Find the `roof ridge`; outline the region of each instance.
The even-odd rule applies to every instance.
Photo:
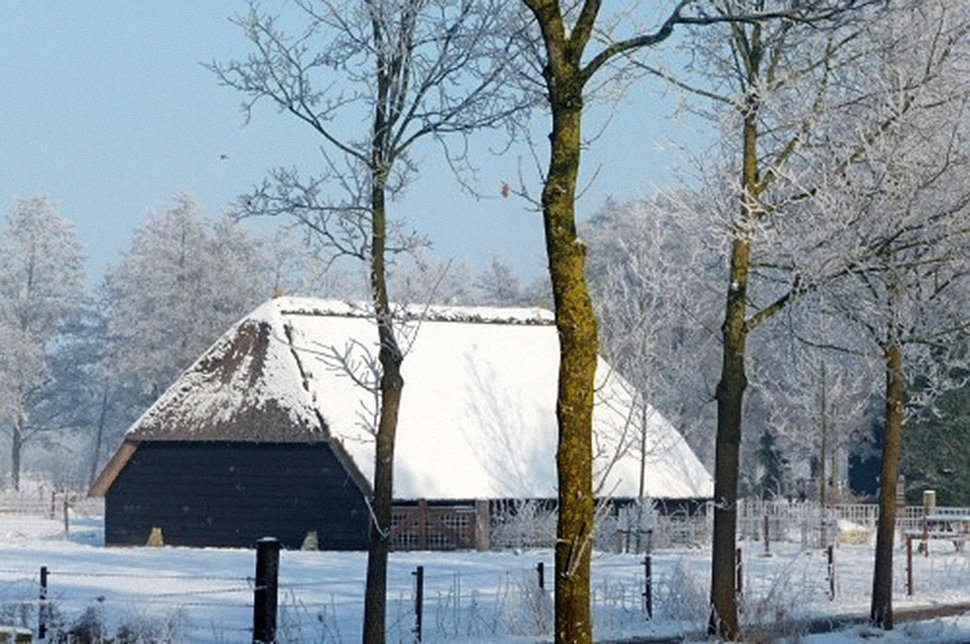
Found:
[[[554,314],[547,309],[539,307],[502,307],[473,305],[409,304],[391,304],[396,316],[405,321],[460,322],[479,324],[550,325],[554,324]],[[369,302],[305,297],[281,297],[273,300],[279,313],[284,316],[309,316],[359,318],[373,317],[374,313]]]

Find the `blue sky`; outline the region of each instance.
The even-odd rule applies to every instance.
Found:
[[[5,209],[12,199],[44,191],[60,203],[62,215],[74,222],[85,246],[90,281],[95,282],[126,247],[147,209],[165,207],[180,190],[196,195],[208,214],[218,214],[278,164],[312,170],[319,166],[317,144],[306,127],[266,106],[246,125],[239,110],[241,95],[220,86],[200,62],[245,55],[247,43],[226,17],[246,9],[242,2],[135,2],[110,0],[66,2],[1,0],[0,9],[0,203]],[[478,201],[462,192],[433,148],[419,154],[423,175],[392,208],[432,239],[437,257],[483,265],[494,255],[503,256],[527,278],[544,270],[541,219],[526,202],[498,197],[503,180],[514,184],[519,163],[531,164],[528,149],[517,144],[502,157],[490,155],[483,140],[475,153],[480,167],[478,191],[495,197]],[[658,99],[654,81],[612,107],[592,110],[585,130],[592,133],[611,114],[609,126],[583,157],[585,182],[599,169],[595,180],[577,206],[581,218],[594,213],[608,194],[630,199],[672,181],[672,170],[679,161],[668,140],[699,141],[698,124],[670,118],[673,99]],[[527,176],[536,195],[540,188],[533,173]],[[539,138],[542,161],[547,153],[544,138]],[[277,224],[265,221],[251,225],[266,228]],[[538,122],[536,132],[546,132],[545,122]]]

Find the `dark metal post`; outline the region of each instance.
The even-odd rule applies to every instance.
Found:
[[[266,644],[275,642],[278,601],[278,581],[280,542],[271,536],[256,541],[256,565],[254,597],[253,640],[254,644]]]
[[[63,517],[64,529],[65,535],[69,534],[69,502],[66,494],[63,501]]]
[[[763,520],[763,530],[764,552],[764,556],[766,557],[770,556],[770,545],[769,522],[769,515],[765,512]]]
[[[827,548],[827,572],[829,587],[829,597],[830,601],[834,601],[836,593],[835,572],[834,545],[829,545]]]
[[[645,611],[648,619],[652,619],[652,558],[650,554],[647,554],[644,559],[644,573],[645,577],[644,596]]]
[[[423,596],[424,566],[417,566],[416,570],[412,573],[416,578],[415,611],[416,616],[415,629],[416,641],[421,642],[422,638],[423,612]]]
[[[544,589],[544,562],[541,561],[537,563],[538,586],[540,591]]]
[[[906,542],[906,561],[907,579],[906,584],[907,592],[907,596],[911,596],[914,594],[913,575],[912,537],[907,535]]]
[[[48,569],[45,565],[40,568],[40,585],[39,598],[38,623],[38,640],[46,640],[47,598],[48,580]]]
[[[741,548],[737,548],[736,553],[736,592],[739,596],[743,594],[743,583],[742,550]]]

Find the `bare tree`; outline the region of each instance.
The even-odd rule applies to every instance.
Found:
[[[383,643],[385,630],[386,568],[391,514],[394,440],[403,385],[401,365],[404,358],[388,292],[387,267],[390,256],[426,245],[426,241],[389,216],[387,202],[401,191],[417,169],[411,153],[424,140],[440,142],[453,166],[462,165],[464,145],[449,149],[446,137],[456,136],[462,145],[473,131],[501,125],[520,110],[522,97],[507,80],[508,62],[522,42],[520,25],[498,0],[471,0],[459,3],[442,0],[369,0],[363,3],[339,0],[296,0],[294,14],[283,19],[261,12],[253,2],[248,13],[235,19],[252,46],[248,58],[209,66],[222,83],[247,95],[244,110],[248,119],[256,102],[267,101],[307,126],[321,146],[323,173],[307,177],[295,169],[278,169],[239,205],[242,215],[287,215],[311,231],[314,243],[334,258],[348,256],[366,263],[379,341],[379,414],[375,430],[376,448],[363,641]],[[281,25],[292,18],[295,28],[288,34]]]
[[[760,337],[753,338],[751,354],[753,358],[752,390],[746,415],[749,422],[760,410],[762,417],[753,424],[769,428],[793,463],[813,464],[817,480],[817,498],[822,505],[838,501],[840,480],[844,472],[840,469],[844,454],[865,440],[869,419],[870,401],[879,390],[877,375],[881,367],[860,347],[866,339],[846,321],[831,317],[810,293],[797,306],[788,308],[779,323],[766,328]]]
[[[541,91],[551,114],[550,155],[544,173],[541,203],[557,327],[560,338],[560,374],[557,407],[559,430],[557,465],[559,472],[559,520],[557,530],[556,559],[556,641],[585,642],[591,639],[589,604],[589,553],[593,522],[593,503],[591,481],[591,414],[598,339],[596,324],[585,278],[585,246],[577,239],[574,206],[582,140],[581,126],[584,102],[597,83],[610,75],[611,64],[666,40],[680,24],[701,26],[723,24],[753,27],[770,18],[784,19],[789,23],[800,23],[837,13],[850,2],[786,2],[770,6],[765,2],[747,3],[737,11],[727,11],[720,1],[684,0],[666,5],[658,23],[618,39],[607,28],[618,23],[600,16],[601,2],[593,0],[562,5],[556,0],[524,0],[540,32],[539,65],[543,80]],[[729,548],[732,565],[734,552],[729,539],[715,546],[720,551]],[[728,630],[732,637],[736,635],[736,618]],[[732,593],[724,607],[734,602]],[[597,50],[590,42],[602,44]]]

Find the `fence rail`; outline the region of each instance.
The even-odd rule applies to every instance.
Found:
[[[85,492],[41,489],[26,491],[0,491],[0,514],[24,515],[29,516],[43,516],[53,519],[61,518],[66,506],[73,514],[80,516],[96,516],[103,515],[104,509],[104,502],[103,498],[88,497]]]

